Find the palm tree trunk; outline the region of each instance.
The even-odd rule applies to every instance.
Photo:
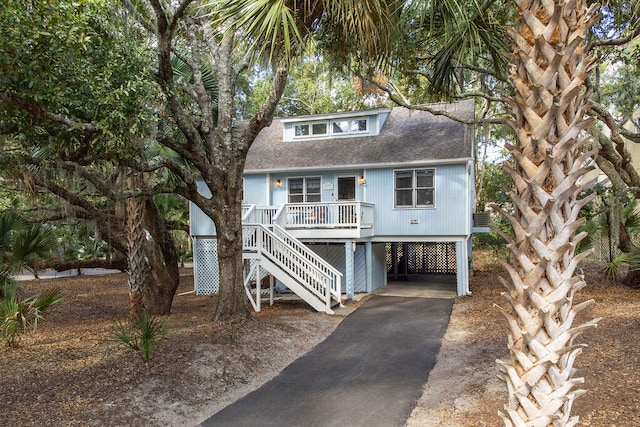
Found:
[[[147,263],[145,255],[144,248],[146,237],[144,227],[144,214],[145,202],[143,198],[139,197],[131,197],[126,200],[127,218],[128,264],[128,279],[130,310],[130,315],[133,317],[139,316],[144,310],[144,293],[147,271]],[[127,182],[127,188],[132,189],[141,188],[143,183],[143,174],[136,171],[128,171],[126,178]]]
[[[514,42],[512,81],[517,93],[511,101],[514,117],[509,123],[516,133],[516,145],[509,148],[516,165],[514,169],[507,169],[515,184],[510,196],[514,205],[514,214],[502,213],[509,219],[514,231],[513,237],[505,235],[514,265],[503,264],[509,276],[503,282],[508,291],[502,294],[510,306],[502,310],[509,323],[508,345],[510,352],[510,361],[497,361],[502,379],[507,383],[510,398],[501,415],[506,426],[558,426],[575,425],[579,418],[571,415],[572,402],[584,391],[573,388],[584,380],[574,377],[574,361],[583,348],[573,341],[586,327],[595,325],[595,320],[576,327],[572,326],[575,314],[590,305],[593,301],[573,305],[574,293],[586,285],[582,276],[573,275],[577,266],[587,253],[575,254],[575,247],[587,234],[575,232],[584,221],[578,219],[579,210],[593,197],[578,198],[587,185],[578,181],[587,170],[584,166],[589,154],[582,151],[586,139],[583,135],[591,120],[583,119],[588,106],[582,84],[596,64],[594,58],[587,54],[585,40],[589,29],[599,17],[596,6],[588,7],[585,0],[516,0],[519,16],[517,30],[509,33]]]

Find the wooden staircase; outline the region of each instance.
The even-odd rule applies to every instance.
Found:
[[[260,311],[261,300],[263,289],[261,288],[262,278],[267,274],[271,275],[281,282],[297,295],[318,311],[333,314],[333,306],[341,305],[341,286],[342,274],[281,227],[277,225],[251,224],[243,224],[243,259],[246,265],[246,271],[244,284],[247,295],[256,311]],[[272,280],[268,290],[273,302],[274,288]]]

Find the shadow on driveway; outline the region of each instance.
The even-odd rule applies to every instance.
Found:
[[[339,324],[335,331],[325,340],[284,369],[279,375],[256,390],[223,409],[204,422],[202,426],[403,426],[422,393],[422,389],[435,362],[450,316],[454,300],[449,298],[415,298],[384,296],[373,296]]]

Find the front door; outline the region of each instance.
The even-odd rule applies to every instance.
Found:
[[[349,177],[338,177],[338,201],[356,201],[356,176],[351,176]]]

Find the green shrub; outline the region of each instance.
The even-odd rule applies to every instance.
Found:
[[[113,341],[120,342],[138,353],[146,363],[149,361],[161,337],[166,337],[167,332],[164,324],[161,320],[145,311],[140,315],[125,322],[117,321],[110,335]]]
[[[35,330],[40,320],[44,319],[46,313],[50,307],[63,300],[63,294],[59,289],[55,288],[47,290],[40,295],[32,296],[22,300],[19,299],[17,293],[17,285],[13,281],[8,281],[4,283],[2,295],[2,300],[0,300],[0,321],[2,321],[0,332],[3,340],[10,346],[16,346],[20,335],[30,330]]]

